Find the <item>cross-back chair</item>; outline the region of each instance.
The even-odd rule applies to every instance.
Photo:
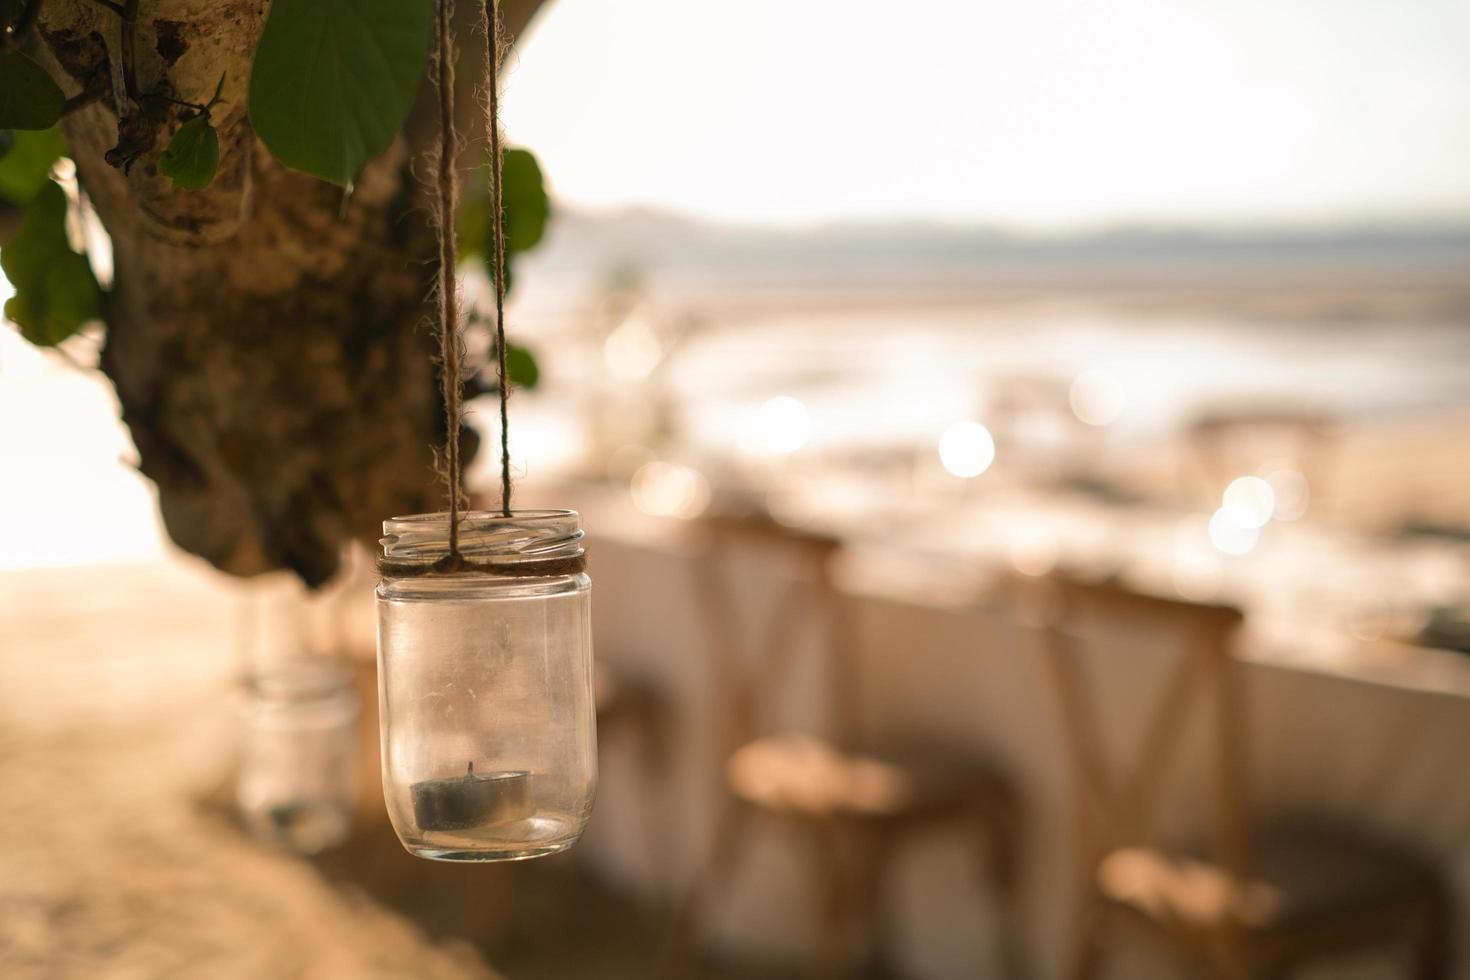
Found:
[[[981,866],[1003,909],[1002,932],[1014,941],[1018,806],[1009,782],[992,766],[930,750],[911,760],[859,750],[860,679],[843,634],[844,623],[830,565],[840,546],[834,538],[781,526],[763,517],[707,517],[695,526],[700,553],[693,583],[711,647],[715,740],[726,795],[708,856],[677,909],[661,973],[666,977],[684,976],[695,968],[704,910],[728,883],[749,840],[751,818],[763,818],[802,836],[813,864],[815,939],[808,952],[806,972],[813,977],[837,977],[866,953],[881,957],[881,898],[894,851],[911,834],[947,822],[968,822],[980,832]],[[789,683],[803,653],[820,653],[826,731],[822,736],[781,731],[773,716],[781,688]],[[763,618],[749,601],[750,579],[733,574],[739,567],[760,575],[768,593]],[[1006,976],[1017,976],[1019,954],[1014,946],[1004,951]],[[758,630],[741,629],[759,621]]]
[[[1233,647],[1243,617],[1236,608],[1145,595],[1114,583],[1087,583],[1057,573],[1031,590],[1032,612],[1040,614],[1045,660],[1061,723],[1073,780],[1082,898],[1070,976],[1076,980],[1098,977],[1118,926],[1129,926],[1176,954],[1192,976],[1234,978],[1283,976],[1304,962],[1396,943],[1413,948],[1414,976],[1428,980],[1448,976],[1451,913],[1445,887],[1431,871],[1398,849],[1322,821],[1255,830],[1249,821],[1245,704]],[[1177,658],[1144,718],[1141,738],[1123,766],[1108,755],[1097,699],[1081,662],[1086,649],[1081,626],[1131,627],[1135,636],[1170,637],[1178,643]],[[1202,710],[1208,719],[1207,779],[1213,795],[1207,848],[1167,850],[1155,841],[1162,792],[1189,723]]]
[[[1235,478],[1256,472],[1273,458],[1289,459],[1305,480],[1313,500],[1330,496],[1331,472],[1336,461],[1337,439],[1334,421],[1330,415],[1301,405],[1229,408],[1207,411],[1196,416],[1188,426],[1189,447],[1197,469],[1207,481],[1209,494],[1219,493]]]

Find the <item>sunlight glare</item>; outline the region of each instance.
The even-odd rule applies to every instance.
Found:
[[[1227,555],[1238,556],[1247,554],[1256,546],[1260,533],[1259,525],[1254,524],[1256,515],[1236,507],[1222,506],[1210,518],[1208,527],[1210,539],[1215,548]]]
[[[1272,518],[1275,508],[1275,493],[1270,483],[1257,476],[1244,476],[1233,481],[1222,494],[1222,506],[1237,512],[1254,528],[1264,527]]]
[[[995,442],[989,430],[980,423],[966,420],[953,423],[945,430],[939,442],[938,451],[943,466],[949,473],[962,478],[971,478],[983,474],[993,463],[996,452]]]
[[[768,399],[760,408],[747,418],[741,437],[742,448],[753,454],[790,455],[806,445],[811,436],[813,425],[809,410],[799,399],[783,395]]]

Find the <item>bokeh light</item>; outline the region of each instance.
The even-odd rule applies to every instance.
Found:
[[[1244,476],[1232,481],[1222,496],[1222,506],[1236,512],[1254,528],[1264,527],[1272,518],[1275,508],[1275,494],[1271,485],[1264,479],[1254,476]]]
[[[938,449],[941,463],[948,472],[958,477],[969,478],[982,474],[992,465],[996,452],[995,442],[989,430],[980,423],[966,420],[953,423],[945,430],[940,439]]]
[[[807,444],[812,434],[812,421],[810,412],[804,403],[794,397],[783,395],[768,399],[747,421],[742,433],[741,444],[748,452],[760,454],[787,455],[795,452]]]
[[[1211,542],[1221,553],[1237,556],[1247,554],[1256,546],[1260,533],[1259,525],[1255,523],[1256,515],[1237,507],[1221,506],[1210,518],[1208,528]]]
[[[643,513],[655,516],[689,519],[697,516],[708,507],[711,496],[710,484],[700,472],[685,466],[662,461],[652,461],[639,468],[631,479],[630,490],[634,506]]]
[[[635,314],[630,316],[607,337],[603,346],[604,359],[611,374],[623,381],[639,381],[648,377],[657,366],[663,354],[662,345],[657,335],[645,317]]]

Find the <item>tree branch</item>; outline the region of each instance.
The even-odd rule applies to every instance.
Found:
[[[79,93],[65,100],[61,114],[63,118],[72,114],[99,100],[102,93],[94,86],[90,85]]]
[[[13,36],[22,36],[31,29],[38,17],[44,0],[30,0],[13,29]]]
[[[114,169],[117,152],[151,150],[155,112],[174,103],[146,96],[150,49],[162,21],[176,26],[182,55],[166,67],[168,97],[210,92],[221,72],[245,80],[266,5],[242,0],[211,4],[190,0],[106,0],[123,7],[122,35],[94,29],[105,4],[94,0],[48,0],[38,26],[58,69],[86,89],[93,72],[121,119],[139,119],[136,140],[113,142],[109,112],[98,102],[63,121],[78,174],[120,257],[111,291],[101,367],[114,385],[144,473],[155,482],[167,532],[176,543],[230,573],[245,575],[287,567],[314,585],[332,575],[345,540],[376,541],[384,515],[433,509],[437,501],[428,449],[448,435],[422,330],[435,243],[411,163],[435,135],[432,111],[411,115],[404,138],[364,169],[345,207],[338,189],[287,169],[259,150],[250,131],[241,82],[230,84],[219,109],[220,173],[205,191],[179,193],[160,174]],[[457,102],[484,126],[469,84],[480,74],[467,44]],[[501,0],[507,31],[523,29],[543,0]],[[461,0],[465,38],[484,0]],[[475,433],[463,431],[465,460],[475,452]]]

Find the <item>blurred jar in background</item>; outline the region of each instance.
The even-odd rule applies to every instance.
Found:
[[[300,854],[314,854],[344,841],[350,833],[356,786],[356,723],[361,705],[346,667],[331,659],[317,657],[279,662],[243,681],[240,702],[241,729],[236,794],[239,815],[249,831],[259,839]]]
[[[343,842],[350,835],[358,791],[360,701],[350,663],[341,654],[345,644],[342,622],[348,590],[337,586],[310,593],[291,575],[265,576],[250,583],[242,597],[235,638],[240,665],[235,800],[241,824],[259,840],[299,854],[314,854]]]

